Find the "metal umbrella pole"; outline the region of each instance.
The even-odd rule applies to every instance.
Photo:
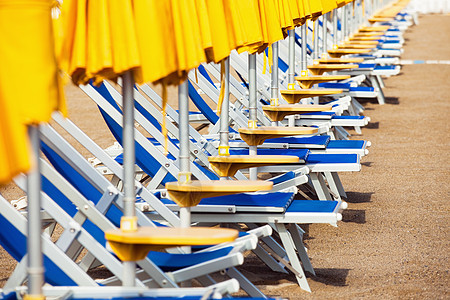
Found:
[[[279,53],[278,42],[276,42],[271,45],[272,49],[272,58],[271,89],[271,105],[276,106],[280,105],[279,104],[279,87],[278,82],[279,78],[278,69],[278,61]],[[273,120],[272,125],[277,127],[278,123],[278,122]]]
[[[257,128],[257,92],[256,69],[256,54],[249,54],[248,58],[249,80],[249,117],[248,128]],[[250,180],[257,180],[257,168],[249,168],[249,174]],[[249,146],[249,155],[257,155],[257,146]]]
[[[345,5],[342,9],[343,11],[342,16],[343,14],[342,21],[342,31],[341,29],[342,34],[341,39],[342,41],[346,39],[348,27],[348,5]]]
[[[294,89],[295,71],[295,31],[296,30],[292,29],[288,31],[289,35],[288,34],[289,41],[289,59],[288,82],[289,80],[288,85],[289,89]],[[307,39],[304,40],[302,35],[302,46],[306,40]]]
[[[353,1],[351,11],[349,13],[349,17],[350,21],[349,30],[348,36],[349,36],[354,32],[355,32],[356,23],[358,23],[354,20],[356,20],[356,14],[355,10],[357,9],[355,1],[354,3]]]
[[[288,60],[289,58],[288,65],[289,63],[288,78],[288,89],[293,90],[295,89],[295,29],[291,29],[288,33],[289,43],[289,55]],[[295,125],[295,116],[288,116],[288,126],[290,127],[294,127]],[[302,36],[302,46],[304,41]]]
[[[122,75],[123,85],[123,167],[124,173],[123,186],[124,194],[123,203],[124,209],[120,227],[122,231],[129,232],[137,231],[137,218],[135,214],[135,153],[134,122],[134,79],[132,71],[127,71]],[[123,261],[123,286],[135,286],[135,281],[136,263],[133,261]]]
[[[319,57],[319,31],[317,30],[318,25],[317,23],[319,22],[314,21],[313,24],[313,44],[314,48],[313,55],[313,59],[318,59]]]
[[[223,89],[224,95],[223,100],[221,104],[220,111],[220,136],[219,151],[219,155],[224,156],[229,156],[229,86],[230,66],[230,62],[228,57],[223,60],[224,74],[224,80],[221,87]],[[221,177],[221,180],[226,180],[228,177]]]
[[[323,15],[322,28],[322,53],[321,57],[326,58],[327,54],[327,31],[328,33],[327,26],[327,17],[329,13]]]
[[[178,177],[178,181],[180,184],[187,183],[191,183],[190,161],[189,140],[189,117],[188,86],[188,82],[186,81],[179,85],[178,90],[179,119],[179,143],[180,153],[179,151],[180,171]],[[191,221],[191,207],[180,207],[180,227],[190,227]]]
[[[41,241],[42,226],[40,213],[41,203],[40,193],[41,191],[40,162],[39,158],[40,154],[40,146],[39,129],[38,125],[31,125],[27,127],[31,145],[32,154],[34,156],[35,166],[27,175],[28,214],[28,219],[27,228],[28,232],[27,241],[28,265],[27,271],[28,275],[28,297],[35,300],[44,299],[42,288],[44,281],[44,274],[43,259]]]
[[[301,26],[301,42],[302,40],[301,47],[301,69],[302,75],[307,75],[307,29],[306,24]]]
[[[338,45],[338,12],[341,10],[337,8],[333,13],[333,18],[332,16],[333,22],[333,47]]]

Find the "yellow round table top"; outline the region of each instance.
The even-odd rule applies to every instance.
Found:
[[[314,96],[326,95],[333,94],[338,94],[343,92],[343,90],[337,89],[301,89],[299,90],[280,90],[281,95],[282,94],[295,95],[307,95],[311,97]]]
[[[361,32],[368,32],[385,31],[387,30],[391,27],[388,25],[384,26],[368,26],[362,27],[358,30]]]
[[[306,76],[299,76],[295,77],[295,79],[299,84],[302,88],[307,89],[311,88],[314,84],[338,80],[343,80],[347,79],[351,77],[350,75],[310,75]]]
[[[198,205],[203,198],[215,197],[220,196],[240,193],[272,190],[273,182],[259,181],[236,181],[232,180],[228,181],[212,180],[214,181],[194,181],[187,183],[170,182],[165,185],[166,188],[171,200],[177,203],[181,207],[190,207]]]
[[[353,36],[348,39],[351,41],[377,41],[383,37],[381,36]]]
[[[232,155],[228,156],[212,156],[208,157],[209,162],[226,163],[251,163],[255,164],[262,163],[273,163],[277,164],[288,163],[294,163],[299,161],[299,158],[297,156],[281,155]]]
[[[229,156],[214,156],[208,157],[211,167],[219,176],[223,177],[227,177],[234,176],[238,170],[247,168],[267,166],[274,165],[290,163],[295,163],[299,162],[299,156],[275,155],[231,155]]]
[[[291,104],[286,104],[282,105],[275,106],[269,105],[264,105],[262,108],[266,115],[273,121],[282,121],[286,116],[296,114],[301,114],[313,112],[328,111],[332,109],[332,106],[322,105],[313,105]],[[290,103],[296,101],[286,100]],[[287,97],[283,95],[284,98],[287,99]],[[292,96],[295,97],[295,95]]]
[[[242,139],[250,146],[255,146],[262,145],[266,139],[286,136],[305,135],[314,134],[318,132],[318,129],[314,127],[289,127],[263,126],[265,127],[247,128],[239,128],[238,130]]]
[[[147,256],[148,252],[152,250],[159,250],[172,247],[206,245],[216,244],[233,241],[238,237],[238,231],[233,229],[196,227],[184,228],[162,227],[138,227],[137,231],[127,232],[119,229],[109,230],[105,232],[105,237],[109,242],[111,247],[121,260],[126,261],[135,261],[143,259]]]
[[[265,181],[255,181],[249,180],[241,181],[231,180],[227,181],[223,180],[212,180],[210,181],[193,181],[189,183],[185,183],[181,184],[177,182],[167,182],[165,186],[168,192],[174,191],[177,192],[223,192],[238,193],[271,190],[274,183]]]
[[[352,35],[355,37],[365,37],[369,36],[369,37],[373,36],[382,37],[384,34],[384,32],[359,32]]]
[[[262,107],[264,111],[284,111],[302,113],[302,112],[307,113],[311,112],[330,111],[333,107],[329,105],[316,105],[294,104],[285,104],[283,105],[274,106],[270,105],[263,105]]]
[[[253,135],[262,135],[266,134],[275,135],[297,135],[312,134],[317,133],[317,128],[313,127],[287,127],[267,126],[263,126],[255,128],[238,128],[239,133]]]
[[[358,65],[354,64],[334,64],[328,63],[330,64],[315,64],[307,66],[309,70],[310,69],[314,69],[312,68],[318,69],[333,70],[350,69],[354,68],[358,68]]]
[[[373,49],[377,46],[375,45],[370,45],[360,44],[356,42],[355,43],[351,42],[350,42],[342,45],[340,45],[338,49]]]
[[[357,40],[349,39],[349,40],[344,42],[343,45],[367,45],[376,46],[380,43],[379,42],[378,40]]]
[[[352,63],[360,63],[364,61],[364,58],[323,58],[325,59],[320,59],[314,60],[321,64],[327,64]]]
[[[333,54],[358,54],[367,53],[371,52],[371,49],[352,49],[344,48],[340,48],[338,49],[328,50],[328,53]]]
[[[296,90],[281,90],[280,92],[282,96],[288,103],[292,104],[300,102],[300,99],[320,96],[331,95],[339,94],[343,92],[343,90],[335,89],[316,89],[302,88],[304,89]],[[305,87],[305,85],[301,83],[301,87]]]
[[[321,75],[325,72],[329,72],[341,70],[358,68],[358,65],[352,64],[314,64],[307,67],[310,71],[312,73],[316,75]]]
[[[393,18],[391,17],[375,17],[377,16],[371,18],[370,17],[368,21],[372,23],[379,22],[387,22],[393,20]]]
[[[352,76],[348,75],[310,75],[306,76],[299,76],[295,77],[295,80],[300,81],[312,81],[325,80],[327,81],[342,80],[348,79]]]

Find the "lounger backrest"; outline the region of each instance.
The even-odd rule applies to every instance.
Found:
[[[9,222],[3,214],[7,213],[10,214],[19,213],[12,208],[11,212],[3,211],[0,215],[0,244],[18,263],[24,257],[27,251],[26,236],[12,224]],[[77,284],[66,274],[50,259],[44,255],[44,260],[43,260],[45,271],[44,275],[46,282],[52,285],[63,286],[73,286]],[[15,221],[19,221],[23,216],[15,216]],[[0,201],[6,201],[4,198],[0,197]]]
[[[149,175],[153,177],[158,171],[161,167],[160,163],[151,155],[137,142],[135,144],[136,157],[136,161],[139,166]],[[122,144],[123,141],[122,136],[122,127],[100,107],[98,107],[107,125],[111,132],[119,143]],[[122,113],[119,107],[103,84],[97,87],[93,86],[95,90],[101,94],[105,99],[121,113]],[[168,172],[162,181],[163,185],[167,182],[177,181],[175,177]]]
[[[143,171],[152,177],[154,177],[161,167],[161,163],[142,145],[137,140],[135,143],[136,163]],[[122,144],[122,127],[100,107],[99,108],[101,113],[110,130],[119,143]],[[91,86],[120,113],[122,112],[104,84],[103,84],[98,87]],[[212,180],[220,179],[217,175],[209,170],[202,167],[194,161],[194,165],[208,178]],[[177,180],[173,174],[167,173],[161,183],[172,182]],[[144,111],[146,110],[139,105],[138,107]]]

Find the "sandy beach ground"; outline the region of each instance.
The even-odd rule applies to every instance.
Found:
[[[240,270],[267,295],[295,299],[450,299],[449,255],[450,251],[450,187],[449,125],[450,109],[450,65],[440,64],[417,64],[403,66],[401,74],[385,80],[386,105],[381,106],[373,102],[365,102],[365,115],[371,117],[371,123],[363,129],[363,134],[359,136],[352,131],[353,138],[372,141],[369,156],[362,158],[362,172],[342,174],[341,179],[347,192],[349,206],[337,228],[324,225],[310,225],[309,236],[305,241],[317,276],[307,276],[313,293],[301,292],[293,275],[284,275],[272,272],[249,254]],[[426,15],[419,18],[420,24],[408,30],[402,59],[425,60],[450,60],[450,15]],[[97,111],[94,104],[78,88],[69,85],[66,89],[70,118],[102,147],[109,147],[114,140]],[[4,285],[16,264],[5,251],[0,248],[0,285]],[[10,185],[0,190],[8,200],[17,199],[21,194],[17,187]],[[83,155],[89,156],[88,152],[82,150]]]

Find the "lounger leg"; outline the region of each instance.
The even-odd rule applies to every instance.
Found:
[[[377,91],[377,98],[380,105],[384,105],[385,103],[385,98],[382,90],[375,76],[369,76],[370,80],[371,83],[373,88]]]
[[[330,130],[326,133],[330,136],[331,140],[336,140],[336,137],[333,131],[334,130]]]
[[[95,267],[93,265],[95,261],[96,263],[96,259],[94,255],[92,255],[89,251],[89,254],[88,252],[84,258],[83,256],[83,258],[79,264],[82,269],[86,271],[90,269]]]
[[[353,97],[351,99],[351,104],[353,105],[351,105],[354,110],[355,115],[358,115],[364,111],[364,107]]]
[[[208,275],[205,275],[197,278],[196,279],[201,285],[205,287],[210,286],[217,283],[212,277]]]
[[[339,189],[333,177],[331,172],[324,172],[325,177],[328,183],[329,188],[330,188],[332,196],[337,200],[341,200]]]
[[[319,200],[333,200],[331,195],[328,190],[328,188],[323,178],[322,174],[316,172],[312,172],[308,175],[310,175],[311,181],[314,187],[314,188]]]
[[[284,266],[280,265],[277,260],[276,260],[270,255],[267,252],[262,246],[258,245],[257,244],[257,248],[253,249],[252,252],[254,252],[267,266],[271,268],[272,271],[283,273],[288,273],[284,268]]]
[[[119,190],[121,191],[123,188],[122,181],[118,176],[114,175],[113,176],[111,180],[111,183]]]
[[[227,269],[227,273],[229,276],[238,280],[240,286],[249,296],[257,298],[257,297],[267,299],[267,297],[240,272],[235,268],[233,267]]]
[[[343,127],[339,126],[335,126],[334,129],[335,129],[336,135],[340,137],[339,139],[344,140],[348,140],[348,136],[350,136],[350,135]]]
[[[351,116],[356,116],[359,114],[356,111],[355,104],[354,106],[354,101],[356,101],[352,96],[350,104],[348,108],[348,114]]]
[[[162,167],[161,167],[155,175],[150,182],[147,187],[147,189],[152,190],[157,189],[166,175],[167,175],[168,171]]]
[[[311,263],[304,244],[303,241],[303,235],[304,231],[296,224],[290,224],[289,229],[292,238],[295,245],[304,269],[310,273],[315,276],[316,275]]]
[[[349,115],[354,116],[360,115],[356,112],[356,109],[354,103],[355,100],[352,98],[350,105],[348,108]],[[363,133],[362,132],[360,126],[354,126],[355,131],[359,134]]]
[[[296,273],[295,275],[299,284],[300,288],[306,291],[311,292],[311,290],[307,281],[298,256],[295,250],[295,246],[292,239],[291,235],[288,233],[284,224],[276,223],[277,231],[288,255],[290,262],[291,266],[292,266]]]
[[[276,253],[276,254],[284,259],[288,259],[286,257],[287,255],[285,251],[281,245],[277,242],[270,236],[266,236],[259,239],[266,244],[270,249]],[[254,224],[250,223],[245,224],[251,229],[257,228],[258,226]],[[276,228],[273,223],[269,224],[275,231],[276,229]]]
[[[283,273],[289,273],[285,269],[284,265],[282,264],[269,254],[264,247],[258,244],[256,248],[252,250],[266,265],[270,267],[273,271]],[[266,236],[264,237],[260,237],[260,241],[270,248],[270,250],[277,254],[281,258],[286,259],[286,253],[282,247],[270,236]],[[259,227],[255,224],[247,223],[248,228],[253,229]]]
[[[339,192],[339,195],[344,198],[347,198],[347,196],[341,181],[340,180],[340,179],[337,172],[332,172],[331,174],[333,178]]]
[[[25,255],[22,259],[16,266],[13,272],[7,281],[3,288],[4,292],[7,293],[8,291],[12,291],[16,289],[17,287],[22,285],[25,281],[27,277],[27,255]]]
[[[385,85],[383,80],[381,76],[380,75],[376,75],[376,77],[381,88],[385,88]]]

